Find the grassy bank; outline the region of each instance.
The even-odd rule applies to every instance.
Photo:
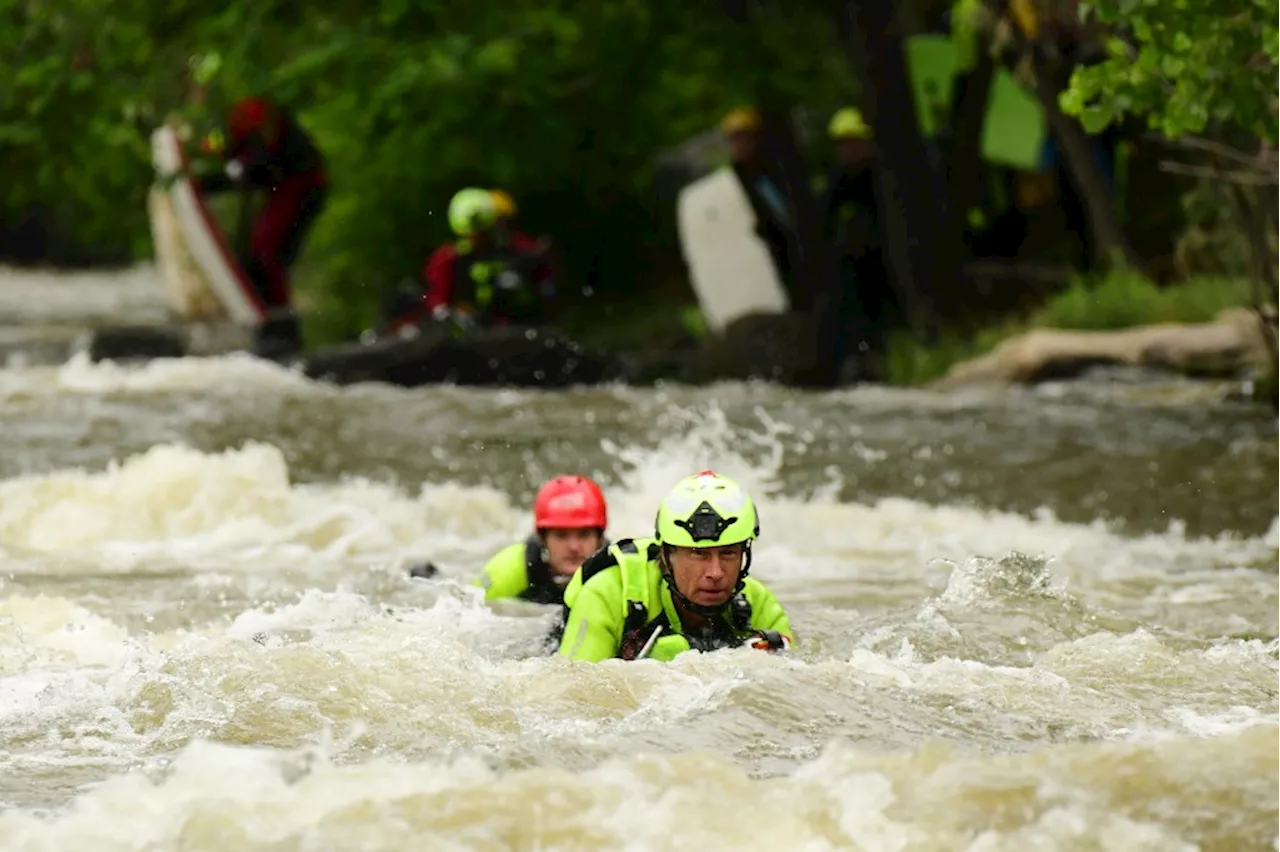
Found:
[[[1224,308],[1249,305],[1250,291],[1246,281],[1219,277],[1196,277],[1163,289],[1135,272],[1118,272],[1103,276],[1078,278],[1066,289],[1057,293],[1029,316],[984,329],[973,335],[944,334],[934,346],[925,346],[906,334],[892,336],[887,358],[890,383],[903,386],[920,385],[941,377],[954,363],[985,354],[1010,337],[1037,327],[1082,330],[1110,330],[1162,323],[1195,323],[1212,321]]]

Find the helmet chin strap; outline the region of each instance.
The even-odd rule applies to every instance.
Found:
[[[673,601],[681,608],[705,617],[712,617],[721,613],[731,604],[734,597],[742,591],[745,579],[749,573],[752,558],[751,541],[743,542],[744,554],[743,567],[739,573],[738,580],[733,592],[725,602],[719,605],[711,606],[697,604],[692,601],[679,590],[672,572],[670,561],[671,545],[662,544],[661,557],[662,576],[667,585]]]

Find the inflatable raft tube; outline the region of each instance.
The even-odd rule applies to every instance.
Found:
[[[476,330],[457,340],[446,325],[428,324],[414,338],[391,338],[368,343],[361,342],[321,348],[307,354],[297,361],[306,376],[339,384],[380,382],[407,387],[444,383],[463,385],[563,388],[568,386],[597,384],[621,378],[622,368],[616,359],[606,354],[590,352],[553,329],[513,327]]]
[[[621,360],[608,354],[591,352],[552,329],[508,328],[477,330],[458,340],[445,326],[428,325],[414,338],[403,337],[322,347],[283,362],[310,378],[341,385],[373,381],[407,387],[446,383],[465,385],[563,388],[575,385],[589,385],[623,379],[624,369]],[[94,329],[86,349],[92,361],[135,362],[200,354],[218,354],[194,343],[183,329],[158,326],[125,326]]]

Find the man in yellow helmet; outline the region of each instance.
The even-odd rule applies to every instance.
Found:
[[[851,335],[839,337],[860,352],[883,352],[885,328],[893,321],[894,296],[884,262],[882,228],[875,169],[875,150],[872,131],[857,108],[845,107],[835,112],[828,126],[828,133],[835,147],[836,161],[828,180],[823,202],[825,235],[839,251],[842,288],[842,312],[851,324]]]
[[[474,584],[485,589],[485,600],[520,599],[541,604],[562,604],[564,588],[583,561],[592,553],[609,544],[605,535],[608,522],[607,502],[601,488],[592,479],[578,475],[561,475],[544,482],[535,496],[533,507],[533,533],[522,540],[504,547],[485,563]],[[409,576],[430,580],[440,575],[440,569],[431,561],[420,561],[410,566]]]
[[[540,319],[543,299],[550,295],[551,273],[544,246],[526,235],[502,227],[502,210],[514,214],[514,203],[486,189],[467,187],[456,193],[449,203],[448,220],[456,239],[435,249],[424,263],[422,277],[425,287],[420,301],[386,321],[381,334],[393,335],[428,318],[452,320],[462,326],[478,325],[533,324]]]
[[[708,651],[745,645],[774,652],[790,648],[794,638],[788,617],[776,598],[763,584],[749,575],[753,541],[759,536],[759,522],[753,500],[736,482],[708,470],[678,482],[659,507],[654,538],[624,539],[591,556],[576,573],[564,592],[565,624],[559,646],[560,656],[592,662],[613,658],[631,660],[648,657],[665,662],[688,650]]]
[[[555,293],[555,267],[552,260],[550,240],[546,236],[534,237],[517,227],[515,221],[519,209],[512,195],[501,189],[490,189],[489,194],[493,202],[495,213],[495,220],[491,233],[491,242],[496,251],[504,251],[514,259],[516,271],[527,279],[528,283],[537,288],[540,296],[544,301],[552,298]]]
[[[795,292],[791,247],[795,239],[794,217],[781,182],[761,150],[762,126],[760,113],[752,108],[739,108],[731,111],[722,120],[720,126],[730,149],[731,165],[751,205],[755,219],[755,232],[767,246],[779,277],[789,293]]]

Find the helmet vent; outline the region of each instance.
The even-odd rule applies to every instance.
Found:
[[[675,525],[687,531],[694,541],[718,541],[724,530],[737,521],[737,516],[725,519],[707,502],[703,501],[686,520],[673,520]]]

